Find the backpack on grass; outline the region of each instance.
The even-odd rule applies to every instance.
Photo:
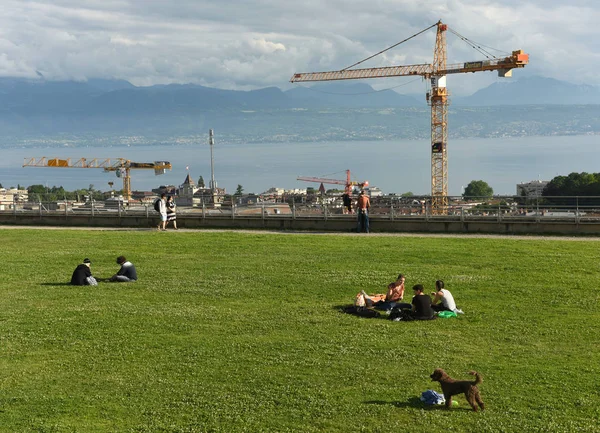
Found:
[[[162,199],[157,199],[154,203],[154,210],[158,212],[160,212],[160,200]]]

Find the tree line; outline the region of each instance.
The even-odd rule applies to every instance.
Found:
[[[585,172],[579,173],[573,172],[566,176],[560,175],[553,178],[543,189],[542,195],[543,203],[569,206],[584,205],[600,205],[600,173],[589,173]],[[485,181],[479,180],[474,180],[469,183],[465,189],[462,197],[466,199],[473,198],[491,198],[493,195],[493,190]]]

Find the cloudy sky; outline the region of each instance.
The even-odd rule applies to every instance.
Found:
[[[3,0],[0,21],[0,76],[43,77],[54,80],[100,78],[125,79],[138,86],[173,83],[194,83],[214,87],[244,90],[273,86],[287,89],[293,87],[287,82],[294,72],[339,70],[382,50],[442,20],[454,31],[483,46],[496,56],[521,48],[530,54],[530,66],[514,72],[514,77],[538,75],[579,83],[600,85],[600,2],[592,0],[394,0],[87,0]],[[362,67],[428,63],[432,62],[435,28],[366,63]],[[455,95],[468,94],[499,79],[494,72],[473,74],[460,74],[449,77],[448,86]],[[484,60],[483,56],[448,31],[448,63]],[[402,93],[416,92],[425,85],[413,77],[368,81],[376,89],[393,88]]]

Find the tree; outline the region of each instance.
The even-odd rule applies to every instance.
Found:
[[[242,185],[238,184],[236,190],[234,194],[236,196],[241,196],[243,193],[243,189]]]
[[[587,172],[577,173],[573,172],[566,176],[557,176],[550,181],[545,187],[542,193],[548,203],[567,205],[572,206],[577,204],[584,205],[598,205],[598,200],[594,198],[574,198],[578,196],[600,196],[600,173],[585,173]]]
[[[472,180],[467,186],[463,194],[463,198],[488,198],[493,196],[493,189],[485,182],[481,180]]]
[[[600,195],[600,173],[594,173],[590,174],[585,172],[581,173],[576,173],[572,172],[567,176],[558,176],[552,179],[545,187],[543,193],[544,196],[583,196]]]
[[[415,195],[410,191],[407,192],[403,193],[402,192],[401,197],[412,197]]]
[[[30,185],[27,189],[29,194],[44,194],[48,191],[47,190],[46,186],[40,184],[36,184],[34,185]]]
[[[198,180],[198,187],[201,188],[205,188],[205,182],[203,178],[203,176],[200,176]]]

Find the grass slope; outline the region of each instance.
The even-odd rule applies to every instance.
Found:
[[[63,230],[1,230],[3,275],[0,293],[0,430],[8,432],[153,432],[322,431],[587,432],[600,431],[600,358],[597,347],[600,333],[598,243],[592,241],[290,235],[253,233],[64,231]],[[339,306],[350,304],[357,291],[380,292],[400,272],[407,274],[407,286],[422,282],[430,292],[436,279],[443,279],[466,314],[457,319],[404,323],[378,319],[365,319],[339,313]],[[466,379],[471,368],[483,373],[482,395],[488,409],[483,413],[472,413],[461,396],[457,409],[424,408],[417,398],[427,389],[441,390],[427,378],[435,367],[443,367],[454,377]],[[66,285],[75,266],[85,257],[91,257],[93,274],[108,278],[117,268],[114,259],[123,253],[137,265],[140,281],[134,284],[100,283],[99,287],[73,287]]]

